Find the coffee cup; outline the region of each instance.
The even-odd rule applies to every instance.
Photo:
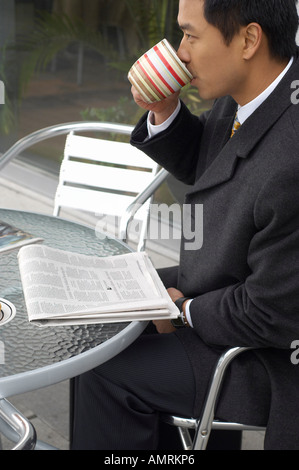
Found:
[[[179,90],[189,83],[190,83],[193,77],[184,64],[179,58],[175,50],[165,38],[138,59],[131,68],[128,75],[129,80],[142,97],[145,102],[150,103],[163,100]]]

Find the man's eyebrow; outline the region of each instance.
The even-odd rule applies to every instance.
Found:
[[[186,23],[182,24],[178,23],[179,28],[183,31],[191,31],[189,32],[195,31],[195,27],[189,23]]]

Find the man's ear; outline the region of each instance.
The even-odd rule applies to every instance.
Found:
[[[249,23],[243,30],[243,36],[244,40],[243,51],[243,56],[244,60],[248,60],[252,58],[256,53],[260,47],[262,42],[263,35],[263,31],[261,27],[258,23]]]

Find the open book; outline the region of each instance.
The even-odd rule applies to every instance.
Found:
[[[146,253],[131,253],[117,256],[101,257],[84,255],[51,248],[44,245],[30,245],[21,248],[18,255],[20,272],[29,320],[41,326],[69,324],[85,324],[89,323],[122,322],[137,320],[171,319],[179,317],[179,310],[172,301],[150,260]]]
[[[12,226],[4,221],[0,220],[0,254],[4,252],[8,252],[15,249],[19,248],[24,245],[31,244],[42,241],[43,239],[35,237],[29,233],[28,233],[17,227]]]

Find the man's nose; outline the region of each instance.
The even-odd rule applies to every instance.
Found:
[[[180,45],[178,49],[177,54],[181,61],[187,64],[190,62],[190,56],[186,47],[185,40],[185,38],[184,37],[181,41]]]

